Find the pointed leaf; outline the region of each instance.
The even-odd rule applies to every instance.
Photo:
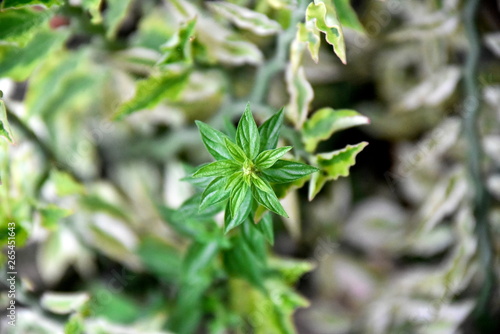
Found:
[[[360,125],[367,124],[371,121],[366,117],[353,110],[349,110],[345,109],[341,110],[335,110],[331,108],[323,108],[314,113],[312,117],[306,121],[302,132],[303,134],[303,141],[308,152],[313,152],[320,141],[328,139],[335,133],[341,130]]]
[[[226,137],[224,140],[226,148],[233,159],[241,163],[245,162],[246,158],[245,152],[239,147]]]
[[[231,174],[237,171],[241,167],[235,161],[231,160],[220,160],[203,166],[194,173],[192,177],[207,177],[222,176],[226,176]]]
[[[257,202],[269,210],[287,218],[288,216],[278,199],[274,193],[275,192],[269,193],[265,192],[257,187],[252,185],[252,193],[253,197],[257,200]]]
[[[283,107],[278,112],[268,119],[259,127],[260,143],[260,147],[259,151],[262,152],[262,151],[276,148],[279,138],[284,116]]]
[[[269,35],[277,33],[281,30],[280,24],[275,21],[270,19],[265,15],[241,6],[227,2],[222,1],[208,2],[207,4],[211,10],[229,20],[240,28],[249,30],[258,35]]]
[[[252,173],[252,178],[251,180],[252,184],[261,190],[267,193],[271,193],[274,194],[274,192],[272,188],[269,184],[268,182],[253,174]]]
[[[322,188],[327,181],[336,179],[341,176],[348,176],[350,167],[355,164],[356,155],[364,149],[368,144],[367,142],[362,142],[354,146],[348,145],[343,149],[327,153],[317,154],[317,163],[322,172],[320,173],[314,174],[309,185],[309,200],[312,200]]]
[[[227,205],[224,218],[225,222],[225,233],[227,233],[234,228],[238,226],[246,220],[251,212],[253,202],[251,192],[247,192],[247,193],[239,209],[233,217],[230,213],[230,207],[229,202]]]
[[[116,119],[120,119],[136,111],[152,108],[165,99],[175,100],[183,90],[188,81],[189,75],[189,71],[181,71],[180,73],[168,71],[170,72],[163,72],[157,75],[153,75],[146,79],[140,81],[137,85],[136,93],[134,97],[120,106],[113,117]]]
[[[3,100],[0,99],[0,136],[6,138],[9,142],[13,143],[13,137],[7,117],[5,105]]]
[[[319,169],[315,167],[305,164],[291,161],[283,160],[279,160],[270,168],[262,171],[263,177],[268,181],[274,183],[286,183],[295,181],[313,173],[319,171]]]
[[[230,190],[237,186],[237,185],[243,177],[243,172],[241,171],[236,171],[227,178],[226,183],[224,187],[225,190]]]
[[[231,156],[228,151],[225,145],[225,141],[228,137],[221,132],[200,121],[195,121],[196,124],[199,130],[206,148],[216,160],[227,159],[231,159]]]
[[[333,0],[338,16],[339,20],[343,27],[347,27],[357,31],[361,33],[365,33],[365,30],[358,18],[356,13],[352,7],[349,0]]]
[[[248,103],[245,110],[242,116],[237,127],[236,140],[238,144],[243,150],[249,159],[254,159],[259,151],[260,141],[260,137],[258,129],[250,109],[250,105]]]
[[[235,183],[230,190],[230,196],[229,201],[231,217],[234,217],[240,209],[240,207],[245,199],[248,195],[249,191],[249,186],[242,177],[237,177]]]
[[[345,44],[342,28],[338,19],[335,6],[331,0],[316,0],[308,6],[306,12],[306,21],[315,20],[316,27],[325,34],[326,41],[334,47],[334,51],[345,65],[346,61]]]
[[[292,148],[291,146],[285,146],[287,147],[283,147],[275,149],[267,150],[260,153],[255,160],[256,167],[260,169],[267,169],[274,165],[278,160]]]
[[[224,186],[227,181],[225,177],[218,177],[211,182],[202,194],[199,210],[203,210],[209,206],[226,200],[229,196],[229,191],[224,190]]]

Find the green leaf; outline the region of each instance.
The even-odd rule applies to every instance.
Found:
[[[48,229],[52,229],[56,228],[61,219],[66,217],[72,214],[71,210],[64,209],[55,205],[51,204],[46,207],[42,208],[39,210],[41,217],[41,223],[44,228]]]
[[[73,314],[66,323],[64,327],[64,334],[85,334],[85,327],[84,320],[81,314]]]
[[[136,111],[144,109],[152,108],[165,99],[171,100],[175,100],[183,90],[185,87],[189,77],[189,71],[184,71],[178,72],[168,71],[155,75],[143,80],[138,83],[135,96],[130,100],[120,106],[114,116],[115,119],[120,119]]]
[[[245,162],[248,159],[242,149],[235,144],[229,139],[224,137],[225,145],[232,158],[237,161],[241,163]]]
[[[225,141],[228,137],[221,132],[200,121],[195,121],[196,124],[201,134],[204,144],[207,149],[216,160],[231,159],[231,156],[226,148]]]
[[[43,308],[53,313],[60,314],[68,314],[75,311],[79,310],[89,299],[89,295],[86,293],[66,293],[46,292],[42,297],[40,302]]]
[[[177,63],[186,64],[191,64],[193,60],[192,51],[192,43],[194,39],[194,30],[196,23],[196,16],[193,19],[186,21],[172,37],[160,47],[163,54],[161,58],[157,63],[157,65],[165,65]]]
[[[18,9],[12,9],[0,11],[0,40],[7,42],[12,42],[19,43],[21,47],[32,38],[34,33],[39,29],[44,22],[48,20],[52,13],[46,10],[42,11],[36,11],[29,8],[22,8]]]
[[[107,29],[106,35],[110,40],[115,38],[120,26],[125,19],[128,12],[133,2],[132,0],[107,0],[107,6],[108,6],[104,15],[104,24]]]
[[[234,216],[230,214],[230,207],[229,202],[227,205],[224,218],[225,224],[225,233],[227,233],[231,230],[243,223],[249,216],[251,212],[253,202],[251,192],[247,192],[247,193],[239,209]]]
[[[54,169],[51,172],[50,179],[55,185],[57,195],[61,197],[77,194],[82,194],[85,192],[85,188],[69,174],[65,172]]]
[[[224,187],[224,189],[231,189],[235,187],[240,181],[243,177],[243,171],[239,170],[228,177],[226,183]]]
[[[229,196],[229,191],[225,190],[224,187],[226,183],[226,177],[218,177],[212,181],[204,191],[201,198],[200,206],[200,210],[203,210],[209,206],[226,200]]]
[[[308,152],[313,152],[320,141],[328,139],[335,133],[341,130],[360,125],[367,124],[371,121],[366,117],[353,110],[349,110],[345,109],[341,110],[334,110],[330,108],[324,108],[317,111],[305,124],[302,132],[303,136],[303,141]]]
[[[9,77],[15,80],[20,81],[26,80],[32,73],[34,69],[56,50],[60,48],[69,35],[69,31],[54,31],[42,30],[23,47],[10,44],[0,45],[0,77]]]
[[[141,242],[137,249],[137,253],[148,270],[159,278],[169,282],[174,282],[178,281],[181,267],[180,255],[178,250],[173,247],[160,238],[155,236],[148,236],[141,238]]]
[[[341,176],[348,176],[350,167],[355,164],[356,155],[364,149],[368,144],[367,142],[362,142],[354,146],[348,145],[343,149],[327,153],[318,154],[316,157],[317,163],[321,170],[321,173],[315,174],[312,176],[309,186],[309,200],[312,200],[322,188],[327,181],[336,179]]]
[[[316,26],[315,21],[309,20],[304,23],[298,23],[297,39],[301,42],[306,43],[310,54],[313,60],[318,64],[319,58],[319,50],[321,42],[319,30]]]
[[[252,174],[252,178],[251,180],[252,184],[261,190],[267,193],[271,193],[274,194],[274,192],[272,188],[268,183],[268,182],[262,179],[254,174]]]
[[[273,183],[286,183],[295,181],[313,173],[319,171],[319,169],[315,167],[305,164],[291,161],[283,160],[278,160],[271,168],[261,171],[266,180]]]
[[[100,24],[102,21],[102,16],[100,10],[102,0],[82,0],[81,5],[84,8],[89,11],[89,12],[91,16],[91,22],[94,24]]]
[[[4,0],[2,5],[1,3],[0,7],[3,9],[10,8],[16,8],[25,6],[30,5],[42,5],[48,7],[50,7],[56,5],[60,5],[64,2],[61,0]]]
[[[258,129],[250,109],[250,105],[248,103],[245,110],[240,120],[237,128],[236,139],[237,144],[242,148],[248,158],[253,160],[257,155],[259,151],[260,141],[260,137]]]
[[[267,150],[260,153],[255,160],[256,167],[260,169],[265,169],[269,168],[275,164],[278,159],[279,159],[290,150],[293,148],[290,146],[285,146],[287,147],[282,147],[275,149]]]
[[[232,174],[237,171],[241,167],[238,163],[232,160],[220,160],[203,166],[194,173],[192,177],[211,177],[226,176]]]
[[[196,280],[201,271],[205,270],[212,265],[212,261],[216,255],[219,249],[219,244],[215,241],[205,243],[193,243],[189,249],[184,259],[183,264],[183,273],[185,277],[189,280]]]
[[[260,143],[260,147],[259,152],[266,150],[272,149],[276,148],[279,138],[284,116],[283,107],[278,112],[268,119],[259,127]]]
[[[274,193],[274,192],[269,193],[262,190],[255,186],[251,187],[252,193],[253,197],[257,200],[257,202],[269,210],[287,218],[288,216],[278,199]]]
[[[240,28],[249,30],[258,35],[271,35],[280,31],[281,27],[279,23],[270,19],[265,15],[241,6],[227,2],[222,1],[208,2],[207,4],[212,11],[222,16],[230,21]]]
[[[9,142],[13,143],[13,137],[7,117],[6,109],[5,106],[4,101],[0,99],[0,136],[6,138]]]
[[[325,34],[326,40],[328,43],[334,47],[334,51],[343,63],[346,63],[345,43],[342,28],[339,21],[334,3],[330,0],[316,0],[308,6],[306,12],[306,21],[315,20],[316,26],[319,30]]]
[[[249,192],[249,187],[247,183],[242,176],[236,178],[235,185],[229,190],[231,191],[230,195],[229,202],[231,217],[234,217],[240,208],[240,207],[247,196]]]
[[[350,4],[350,0],[333,0],[338,16],[338,18],[343,27],[347,27],[357,31],[361,33],[365,33],[365,30],[358,18],[356,13]]]
[[[272,216],[268,211],[262,218],[260,221],[254,224],[250,224],[259,230],[268,242],[272,245],[274,244],[274,236],[273,223]]]

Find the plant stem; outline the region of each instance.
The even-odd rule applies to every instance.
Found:
[[[287,29],[278,36],[276,51],[273,58],[259,68],[256,75],[253,90],[250,96],[250,102],[257,104],[262,104],[267,96],[270,82],[277,72],[284,70],[288,61],[289,47],[295,36],[297,28],[297,24],[303,20],[305,14],[305,10],[310,1],[306,0],[299,0],[297,6],[293,11],[290,23]]]
[[[475,228],[477,237],[480,262],[484,277],[484,281],[480,293],[473,315],[476,321],[476,326],[483,326],[489,322],[488,307],[491,301],[495,284],[495,279],[492,241],[490,235],[490,228],[488,220],[489,195],[485,186],[481,169],[482,151],[477,121],[480,103],[479,89],[477,83],[477,71],[480,48],[480,43],[475,21],[479,0],[468,0],[463,12],[465,32],[469,43],[469,50],[464,70],[464,86],[465,90],[464,111],[464,128],[469,147],[468,152],[468,165],[470,177],[473,184],[474,196],[474,214],[476,222]]]

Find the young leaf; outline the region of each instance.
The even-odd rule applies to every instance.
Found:
[[[182,91],[188,81],[189,73],[188,71],[181,71],[180,73],[169,71],[155,75],[143,80],[138,83],[135,96],[130,100],[121,105],[116,112],[114,116],[115,119],[120,119],[136,111],[144,109],[152,108],[165,99],[175,99]]]
[[[260,141],[260,137],[258,129],[250,109],[250,105],[248,103],[245,110],[242,116],[237,127],[236,140],[238,144],[243,150],[249,159],[254,159],[259,151]]]
[[[229,2],[219,1],[208,3],[207,4],[211,10],[219,14],[233,23],[240,28],[249,30],[258,35],[269,35],[277,33],[281,30],[280,24],[270,19],[265,15]]]
[[[13,137],[7,117],[6,110],[4,102],[0,98],[0,136],[2,136],[6,138],[9,142],[13,143]]]
[[[371,121],[366,117],[353,110],[349,110],[345,109],[341,110],[334,110],[331,108],[323,108],[314,113],[312,117],[305,122],[303,130],[303,141],[308,152],[313,152],[320,141],[330,138],[335,133],[341,130],[360,125],[367,124]]]
[[[237,171],[240,167],[235,161],[231,160],[220,160],[203,166],[199,169],[192,175],[195,177],[211,177],[226,176],[231,174]]]
[[[345,44],[342,28],[338,19],[335,6],[331,0],[316,0],[308,6],[306,12],[306,21],[315,20],[317,28],[325,34],[326,40],[328,43],[334,47],[334,51],[345,65],[346,61]]]
[[[229,197],[230,212],[232,217],[235,216],[243,202],[248,195],[249,191],[249,186],[242,177],[236,179],[235,185],[231,188],[230,199]]]
[[[256,167],[260,169],[265,169],[269,168],[275,164],[278,160],[292,148],[291,146],[285,146],[287,147],[283,147],[275,149],[267,150],[260,153],[255,160]]]
[[[274,192],[269,193],[262,190],[255,186],[252,186],[252,193],[253,197],[257,200],[257,202],[269,210],[287,218],[288,216],[278,199],[274,193]]]
[[[274,194],[274,192],[271,186],[264,180],[254,174],[252,174],[252,184],[254,185],[261,190],[267,193],[271,193]]]
[[[226,177],[218,177],[211,182],[202,194],[199,210],[203,210],[209,206],[226,200],[229,196],[229,192],[223,189],[226,182]]]
[[[268,169],[263,170],[262,173],[265,179],[270,182],[275,183],[285,183],[292,182],[308,175],[315,172],[319,171],[319,169],[315,167],[305,164],[291,161],[283,160],[278,160],[273,166]]]
[[[225,190],[232,189],[238,184],[243,177],[243,173],[242,171],[238,171],[234,173],[227,178],[226,183],[224,187]]]
[[[207,149],[216,160],[231,159],[231,156],[228,151],[225,145],[225,141],[228,137],[221,132],[200,121],[195,121],[196,124],[201,134],[204,144]]]
[[[278,112],[268,119],[259,127],[260,143],[260,147],[259,151],[262,152],[262,151],[276,148],[280,134],[281,129],[283,121],[284,112],[282,107]]]
[[[233,159],[241,163],[245,162],[246,158],[245,154],[240,147],[239,147],[226,137],[224,140],[226,148]]]
[[[317,154],[317,163],[323,172],[313,175],[313,176],[309,185],[309,200],[312,200],[322,188],[327,181],[336,179],[341,176],[349,176],[349,168],[355,164],[355,156],[364,149],[368,144],[367,142],[362,142],[354,146],[348,145],[343,149],[327,153]]]
[[[230,207],[229,203],[227,204],[224,218],[225,222],[225,233],[227,233],[234,228],[238,226],[246,220],[251,212],[253,202],[251,192],[247,192],[242,202],[239,210],[233,215],[230,214]]]

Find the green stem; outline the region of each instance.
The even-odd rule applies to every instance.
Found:
[[[478,250],[481,266],[484,276],[484,280],[473,315],[476,320],[477,327],[482,326],[489,322],[488,309],[492,298],[492,294],[495,284],[493,249],[488,218],[489,195],[485,186],[481,169],[482,151],[477,121],[479,111],[480,99],[477,81],[477,71],[480,48],[480,42],[475,21],[479,0],[468,0],[463,12],[465,32],[469,43],[469,50],[464,71],[465,98],[464,103],[464,130],[469,145],[468,154],[468,168],[474,191],[474,214],[476,221],[476,232],[478,243]]]
[[[276,51],[273,58],[258,69],[256,76],[253,90],[250,96],[250,102],[257,104],[262,104],[267,96],[270,82],[277,73],[284,70],[288,61],[289,47],[295,36],[297,28],[297,24],[303,20],[306,8],[309,3],[307,0],[301,0],[293,11],[289,26],[285,31],[278,36]]]

